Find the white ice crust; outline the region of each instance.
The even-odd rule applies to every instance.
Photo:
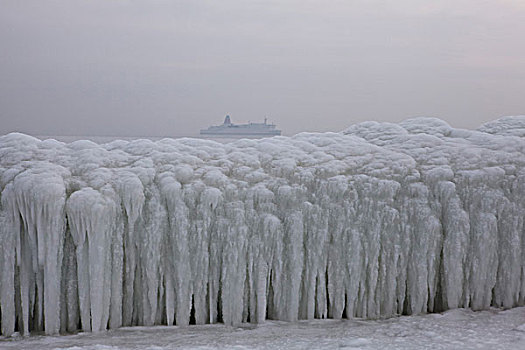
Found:
[[[486,124],[476,131],[455,129],[437,118],[415,118],[397,124],[369,122],[354,125],[340,133],[303,133],[294,136],[220,144],[210,140],[180,139],[117,141],[101,145],[82,140],[68,144],[15,133],[0,137],[0,330],[3,335],[41,331],[50,334],[80,330],[95,331],[132,325],[216,323],[235,325],[245,322],[259,323],[269,319],[293,321],[300,319],[353,317],[376,318],[402,314],[416,314],[464,307],[479,310],[493,306],[507,308],[525,304],[525,135],[525,117],[508,117]]]

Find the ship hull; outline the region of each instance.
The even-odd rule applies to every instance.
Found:
[[[281,131],[277,130],[273,131],[269,131],[259,132],[255,131],[251,132],[241,131],[219,131],[201,130],[200,133],[202,135],[223,136],[279,136],[281,135]]]

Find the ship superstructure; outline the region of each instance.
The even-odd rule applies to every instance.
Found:
[[[238,137],[244,136],[257,137],[277,136],[281,134],[281,130],[276,129],[276,124],[267,124],[267,118],[265,118],[263,123],[234,124],[232,123],[229,115],[226,115],[223,125],[211,126],[206,129],[199,130],[201,135],[225,136]]]

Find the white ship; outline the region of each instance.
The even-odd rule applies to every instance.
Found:
[[[276,136],[281,135],[281,130],[276,129],[276,124],[267,124],[267,118],[264,119],[264,123],[232,124],[229,114],[226,116],[223,124],[218,126],[211,126],[206,129],[199,130],[201,135],[207,135],[231,137],[240,137],[244,136],[251,137],[259,137]]]

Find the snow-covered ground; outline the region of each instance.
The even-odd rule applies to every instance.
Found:
[[[228,327],[220,324],[182,327],[130,327],[98,333],[81,333],[76,335],[58,336],[38,336],[5,338],[0,340],[0,349],[33,350],[69,349],[74,350],[116,350],[139,349],[157,350],[172,349],[364,349],[501,349],[516,350],[525,349],[525,306],[504,311],[493,309],[486,311],[475,312],[463,309],[450,310],[441,314],[432,314],[417,316],[404,316],[381,320],[318,320],[293,323],[278,321],[268,321],[258,326],[244,324],[240,327]]]

